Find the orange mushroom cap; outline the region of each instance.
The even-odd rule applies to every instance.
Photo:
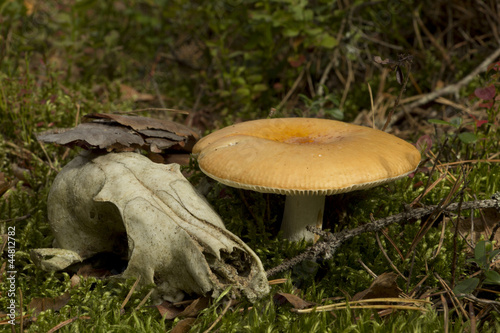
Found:
[[[401,139],[382,131],[332,120],[307,118],[279,118],[250,121],[237,124],[219,130],[201,139],[193,148],[193,154],[197,155],[199,166],[204,173],[216,180],[229,186],[268,193],[277,193],[289,195],[328,195],[373,187],[405,176],[416,169],[420,161],[420,153],[414,146]]]

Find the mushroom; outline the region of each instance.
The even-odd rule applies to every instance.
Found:
[[[304,238],[308,241],[313,241],[314,235],[305,229],[309,225],[321,228],[324,210],[325,196],[369,188],[401,178],[415,170],[420,162],[420,154],[417,149],[405,141],[382,131],[332,120],[305,118],[280,118],[249,121],[230,126],[214,132],[200,140],[193,148],[193,154],[197,157],[200,169],[208,176],[228,186],[266,193],[277,193],[287,195],[281,229],[285,238],[296,242]]]

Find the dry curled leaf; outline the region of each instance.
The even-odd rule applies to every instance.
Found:
[[[163,317],[167,320],[171,320],[180,317],[195,317],[203,310],[209,306],[210,300],[208,297],[200,297],[192,302],[183,309],[182,307],[168,301],[165,301],[159,305],[156,306],[162,317]]]
[[[85,115],[82,122],[97,122],[99,121],[103,123],[115,122],[124,126],[127,126],[137,131],[146,130],[159,130],[169,132],[184,137],[192,136],[199,139],[199,134],[194,130],[184,125],[171,121],[163,119],[158,119],[146,117],[114,114],[102,114],[96,113]]]
[[[173,306],[173,302],[165,301],[159,305],[156,306],[156,307],[160,313],[161,316],[167,320],[171,320],[177,318],[179,314],[183,311],[182,309],[174,305]]]
[[[468,239],[472,238],[474,244],[483,239],[490,239],[490,238],[495,227],[500,221],[500,212],[495,208],[485,208],[480,210],[481,215],[472,219],[471,217],[463,218],[459,221],[458,225],[458,229],[459,233]],[[500,244],[500,233],[498,230],[494,235],[492,240],[496,241],[495,248],[499,248]],[[470,254],[473,254],[473,250],[469,249]]]
[[[171,121],[146,117],[111,114],[90,114],[83,117],[83,123],[72,129],[57,129],[37,134],[38,140],[48,143],[54,143],[67,146],[77,146],[87,149],[104,149],[108,151],[132,151],[136,149],[143,149],[155,153],[182,152],[190,152],[193,146],[200,137],[198,132],[184,125]]]
[[[500,213],[494,208],[485,208],[481,210],[481,216],[472,219],[469,217],[461,219],[458,224],[458,228],[459,232],[465,236],[469,236],[472,231],[474,238],[473,236],[475,242],[479,241],[482,237],[489,239],[492,231],[496,224],[500,222]],[[500,233],[496,233],[494,240],[500,241]]]
[[[397,274],[392,272],[387,272],[378,276],[372,283],[369,288],[363,291],[356,294],[352,299],[352,301],[355,301],[363,299],[384,298],[395,298],[400,296],[401,290],[396,284]]]
[[[38,134],[37,139],[42,142],[58,144],[71,147],[76,146],[86,149],[94,148],[101,149],[125,151],[130,151],[142,147],[145,143],[144,139],[138,134],[124,127],[108,126],[104,124],[94,123],[83,123],[72,129],[58,129],[55,131],[49,131]]]
[[[287,293],[276,293],[273,298],[277,303],[281,305],[287,303],[291,304],[295,309],[302,309],[315,305],[315,303],[304,300],[301,298],[295,295]]]
[[[189,332],[191,328],[196,320],[195,318],[187,318],[178,322],[173,328],[171,332],[172,333],[184,333]]]
[[[198,314],[200,312],[209,306],[210,300],[208,297],[200,297],[192,302],[192,303],[185,308],[182,312],[177,315],[180,317],[196,317]]]
[[[59,310],[68,303],[71,297],[69,292],[65,292],[65,293],[59,296],[51,298],[50,297],[40,298],[33,298],[29,304],[28,308],[32,309],[35,315],[43,311],[50,310],[57,311]]]
[[[114,270],[108,258],[125,259],[120,276],[124,278],[141,276],[145,284],[156,284],[154,297],[173,301],[180,300],[187,294],[210,295],[215,298],[231,285],[235,295],[242,294],[254,301],[268,293],[269,288],[262,264],[256,254],[240,239],[226,229],[221,219],[180,172],[180,166],[176,164],[165,165],[153,163],[144,156],[134,153],[122,153],[96,154],[84,152],[63,168],[54,181],[49,194],[47,204],[49,223],[54,233],[56,247],[75,252],[84,260],[103,259],[105,264],[96,266]]]

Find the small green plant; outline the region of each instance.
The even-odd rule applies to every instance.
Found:
[[[344,120],[344,115],[343,111],[339,108],[340,102],[334,93],[329,93],[327,86],[323,86],[325,94],[320,96],[317,96],[313,98],[308,98],[306,95],[302,94],[299,95],[303,101],[305,105],[306,111],[311,114],[306,116],[312,116],[314,115],[323,118],[331,118],[339,120]]]
[[[481,120],[472,115],[471,116],[474,121],[470,122],[464,122],[463,118],[458,116],[452,118],[448,121],[437,119],[429,119],[428,122],[432,124],[445,125],[453,127],[459,132],[458,137],[463,144],[473,144],[485,138],[487,134],[498,127],[498,120],[497,118],[500,112],[500,104],[498,101],[496,89],[500,82],[500,62],[490,64],[486,73],[486,78],[482,86],[475,89],[473,94],[469,95],[470,99],[480,99],[479,108],[486,108],[487,118]],[[474,125],[474,132],[466,131],[462,131],[467,127],[472,125]]]
[[[463,126],[474,124],[474,122],[470,123],[465,123],[464,125],[463,118],[459,117],[455,117],[451,119],[449,120],[451,121],[447,121],[436,119],[429,119],[428,122],[432,124],[446,125],[454,127],[456,130],[460,130]],[[479,136],[474,133],[470,132],[463,132],[458,134],[458,137],[463,143],[468,144],[474,143],[478,141],[478,137]]]
[[[493,250],[494,242],[490,241],[480,240],[476,245],[474,253],[474,258],[469,259],[468,262],[474,262],[478,265],[482,272],[483,284],[495,284],[500,285],[500,274],[489,267],[496,255],[500,254],[500,249]],[[471,293],[480,285],[481,279],[476,277],[471,277],[457,284],[453,290],[455,294],[467,294]]]

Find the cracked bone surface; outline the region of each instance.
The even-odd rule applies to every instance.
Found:
[[[78,156],[62,169],[54,181],[48,197],[48,212],[49,222],[55,236],[54,247],[76,252],[83,260],[97,254],[109,252],[125,256],[129,262],[121,277],[141,277],[141,283],[156,284],[156,296],[171,301],[181,300],[185,294],[198,294],[216,297],[229,286],[233,286],[234,292],[243,294],[253,301],[269,293],[268,282],[260,259],[244,242],[226,229],[221,219],[206,201],[182,175],[177,164],[164,165],[155,163],[137,153],[113,153],[102,155],[87,153]]]

